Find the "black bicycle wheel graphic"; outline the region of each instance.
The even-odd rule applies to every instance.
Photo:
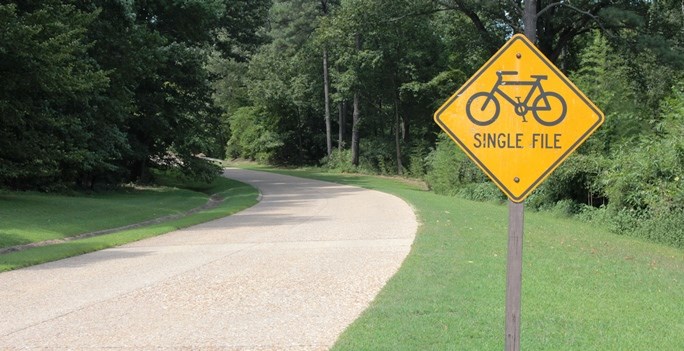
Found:
[[[500,110],[500,105],[495,96],[487,92],[478,92],[471,96],[468,101],[466,107],[466,113],[469,120],[475,124],[481,126],[485,126],[491,124],[498,118]],[[485,102],[489,101],[485,109]],[[475,111],[471,111],[474,107]]]
[[[565,100],[558,93],[552,92],[542,92],[535,100],[532,107],[533,116],[537,122],[545,126],[553,126],[558,124],[566,117],[567,107]]]

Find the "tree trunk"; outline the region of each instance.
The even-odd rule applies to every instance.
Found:
[[[396,149],[397,169],[397,174],[402,176],[402,171],[403,165],[402,167],[401,136],[400,138],[401,129],[399,111],[399,101],[398,97],[395,97],[394,105],[395,115],[395,145]]]
[[[134,182],[139,183],[145,184],[151,182],[151,176],[148,167],[146,159],[141,159],[143,160],[138,160],[134,161],[130,170],[131,171],[130,180]]]
[[[296,131],[297,137],[297,142],[298,156],[297,161],[298,165],[304,164],[305,155],[303,139],[304,132],[304,124],[302,116],[301,108],[299,106],[297,109],[297,133]]]
[[[342,100],[338,106],[338,125],[339,123],[338,130],[338,151],[342,151],[345,145],[345,137],[346,131],[345,131],[347,104],[345,100]]]
[[[332,138],[330,109],[329,88],[328,58],[327,48],[323,48],[323,69],[324,91],[325,119],[326,131],[327,153],[329,157],[332,153]]]
[[[359,165],[359,133],[360,111],[360,100],[359,93],[358,91],[354,93],[353,102],[352,127],[352,138],[351,142],[352,158],[352,163],[355,167]]]
[[[354,88],[353,104],[352,127],[352,139],[351,143],[352,155],[352,163],[355,167],[359,165],[359,144],[360,138],[359,134],[360,112],[360,92],[359,94],[360,87],[358,86]],[[357,53],[361,50],[361,37],[358,32],[355,36],[355,46]]]

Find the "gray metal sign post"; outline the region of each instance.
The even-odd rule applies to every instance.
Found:
[[[518,203],[508,200],[509,216],[508,241],[507,269],[506,308],[505,331],[505,351],[520,351],[520,346],[521,324],[520,322],[521,308],[522,259],[524,217],[524,203]]]
[[[505,351],[520,351],[521,327],[521,297],[522,275],[522,255],[524,223],[524,202],[516,203],[508,199],[509,218],[508,239],[507,270],[506,305],[505,332]],[[523,17],[524,21],[525,35],[530,42],[535,43],[536,38],[537,5],[536,0],[526,0]]]

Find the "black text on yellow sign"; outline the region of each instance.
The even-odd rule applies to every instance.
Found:
[[[526,139],[524,133],[517,133],[513,134],[509,133],[475,133],[473,137],[474,141],[473,148],[488,148],[511,149],[521,149],[528,145],[532,148],[551,149],[562,149],[560,141],[562,134],[554,134],[534,133],[530,136],[528,136],[531,141],[530,143],[525,143],[524,140]]]

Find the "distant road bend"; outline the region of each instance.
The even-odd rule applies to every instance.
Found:
[[[365,189],[262,172],[228,169],[225,176],[257,186],[263,195],[260,204],[232,216],[127,245],[59,261],[0,274],[0,349],[172,349],[179,348],[233,350],[327,350],[340,333],[364,310],[408,254],[417,228],[416,218],[410,207],[397,197]]]

